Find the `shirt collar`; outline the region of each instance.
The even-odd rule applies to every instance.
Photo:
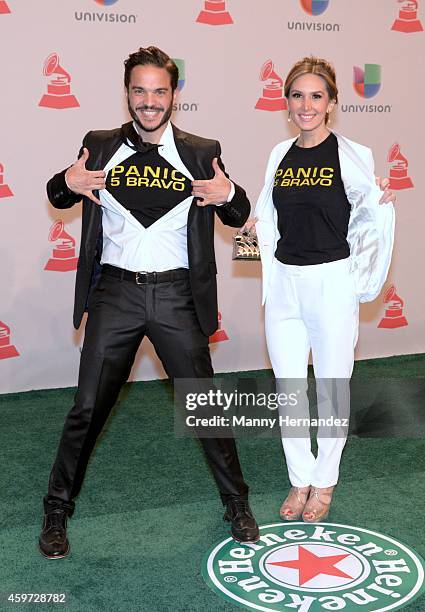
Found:
[[[172,125],[170,121],[168,121],[166,128],[163,133],[158,144],[152,144],[145,141],[143,139],[139,133],[136,123],[134,121],[132,123],[138,144],[137,148],[138,150],[145,149],[149,150],[152,148],[163,146],[161,147],[167,148],[174,145],[174,137],[173,132]],[[130,146],[136,144],[129,139],[128,138]]]
[[[158,145],[152,145],[152,147],[158,147],[158,153],[165,159],[175,168],[192,180],[194,179],[191,173],[184,163],[177,149],[174,137],[174,132],[172,123],[169,121],[162,135]],[[133,129],[131,129],[131,124],[127,124],[131,131],[132,136],[136,136],[139,143],[137,147],[131,141],[132,139],[127,132],[127,141],[130,147],[142,152],[150,149],[143,148],[143,141],[138,132],[135,123],[133,122]]]

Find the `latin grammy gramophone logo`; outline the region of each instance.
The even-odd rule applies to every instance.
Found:
[[[0,14],[10,14],[11,12],[6,0],[0,0]]]
[[[408,322],[403,313],[404,302],[400,296],[396,293],[396,289],[394,285],[391,285],[385,292],[383,301],[386,306],[384,317],[383,317],[378,325],[378,328],[390,329],[394,329],[407,326]]]
[[[48,83],[47,88],[47,94],[43,95],[38,106],[55,109],[63,109],[79,107],[80,106],[75,96],[71,92],[70,88],[71,78],[70,74],[60,66],[58,53],[52,53],[46,58],[43,69],[44,76],[48,77],[52,77]]]
[[[75,270],[77,269],[78,258],[75,252],[75,239],[64,230],[64,223],[62,220],[58,220],[51,226],[48,238],[50,242],[57,242],[53,249],[52,256],[48,261],[43,270],[61,272],[65,272]]]
[[[209,343],[211,344],[229,340],[229,338],[226,332],[222,327],[222,316],[220,312],[218,312],[218,328],[215,333],[211,336],[209,338]]]
[[[423,27],[421,22],[418,18],[418,2],[415,0],[397,0],[401,5],[399,12],[398,18],[396,18],[392,26],[392,30],[404,33],[411,33],[423,31]]]
[[[320,15],[325,12],[329,4],[329,0],[300,0],[301,5],[305,12],[312,16],[316,16]]]
[[[287,103],[283,93],[283,80],[274,70],[273,60],[269,59],[263,65],[260,72],[260,80],[264,83],[262,95],[258,100],[255,106],[256,109],[268,111],[279,111],[287,109]]]
[[[4,323],[5,322],[0,321],[0,360],[14,357],[18,357],[20,355],[15,346],[11,342],[11,334],[10,327]]]
[[[4,167],[0,162],[0,198],[12,197],[13,195],[12,191],[11,190],[8,185],[4,182]]]
[[[413,188],[413,184],[412,180],[408,175],[408,161],[406,157],[401,154],[399,144],[395,143],[389,150],[387,161],[393,165],[390,168],[390,174],[389,178],[390,182],[390,189],[400,190],[405,189]]]
[[[230,14],[226,9],[226,0],[204,0],[204,9],[199,14],[196,20],[197,23],[199,23],[216,26],[233,24],[233,20]]]

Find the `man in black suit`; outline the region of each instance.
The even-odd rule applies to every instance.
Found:
[[[79,328],[84,310],[88,312],[75,404],[67,416],[44,502],[45,518],[39,541],[41,553],[48,558],[60,558],[68,555],[67,518],[74,512],[74,499],[80,491],[88,461],[98,436],[129,374],[138,348],[144,336],[149,337],[170,378],[211,378],[213,374],[207,338],[217,329],[217,297],[214,246],[214,212],[227,225],[240,228],[249,216],[250,204],[243,189],[228,179],[220,160],[220,143],[183,132],[169,123],[178,81],[178,68],[169,56],[156,47],[141,48],[126,59],[124,78],[131,121],[116,130],[89,132],[86,136],[77,162],[51,179],[47,186],[49,200],[56,208],[67,209],[83,198],[82,236],[75,291],[74,325]],[[260,535],[248,502],[248,488],[243,478],[233,438],[204,438],[200,440],[226,508],[224,518],[231,522],[232,537],[243,542],[255,542]]]

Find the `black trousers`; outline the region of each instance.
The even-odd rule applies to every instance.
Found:
[[[116,401],[121,388],[127,380],[139,346],[145,335],[150,339],[167,373],[170,378],[211,378],[213,373],[207,337],[201,331],[193,303],[188,272],[180,271],[181,278],[167,282],[150,283],[139,285],[132,281],[111,276],[104,271],[90,299],[85,335],[80,364],[78,387],[74,404],[66,419],[56,458],[50,475],[48,493],[44,500],[45,512],[61,506],[71,516],[74,510],[74,500],[81,488],[89,459],[97,439]],[[224,504],[230,496],[237,495],[247,496],[248,488],[243,478],[237,454],[235,441],[231,438],[204,438],[200,440]]]

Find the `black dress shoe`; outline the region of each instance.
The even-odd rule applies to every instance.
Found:
[[[42,530],[39,537],[39,547],[40,551],[46,558],[53,559],[62,558],[68,555],[70,548],[66,533],[67,519],[67,514],[63,509],[57,508],[44,515],[44,521]]]
[[[226,511],[224,516],[224,520],[231,522],[231,533],[234,540],[243,543],[253,543],[259,541],[259,529],[250,507],[247,499],[243,499],[239,497],[233,497],[226,503]]]

